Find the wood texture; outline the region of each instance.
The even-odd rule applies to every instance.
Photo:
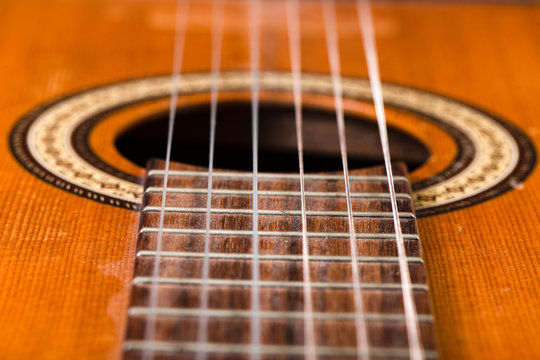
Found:
[[[0,350],[4,359],[114,359],[119,357],[128,303],[127,291],[132,274],[138,213],[101,205],[51,187],[18,166],[4,141],[0,153],[0,195],[4,204],[0,210],[0,278]],[[522,184],[516,184],[516,189],[490,201],[466,209],[418,220],[433,298],[441,359],[535,359],[540,357],[538,334],[540,327],[540,283],[538,274],[540,219],[540,176],[537,170]],[[521,127],[535,143],[539,145],[540,44],[539,5],[440,3],[376,3],[374,10],[382,79],[448,95],[496,112]],[[0,3],[0,107],[2,114],[0,137],[4,140],[19,117],[41,103],[76,90],[138,76],[168,73],[171,69],[174,2],[146,0],[134,2],[119,0],[70,1],[4,0]],[[184,70],[205,72],[209,67],[209,1],[195,1],[195,14],[190,19]],[[245,11],[240,1],[228,4],[223,64],[226,69],[248,69]],[[342,2],[338,12],[343,71],[349,75],[366,76],[352,2]],[[316,2],[306,2],[303,20],[303,69],[326,73],[328,68],[322,40],[321,15]],[[265,13],[263,69],[289,69],[284,17],[270,11]],[[113,164],[120,159],[110,142],[99,153]],[[124,163],[130,171],[142,176],[143,170]],[[400,118],[399,111],[389,121]]]
[[[401,281],[389,199],[372,197],[352,199],[353,212],[371,212],[371,216],[355,216],[355,234],[388,234],[390,238],[378,239],[368,235],[357,240],[358,255],[371,257],[371,261],[362,261],[358,264],[361,282],[367,286],[362,292],[368,334],[374,359],[408,358],[408,345],[401,288]],[[206,208],[206,194],[173,193],[172,189],[207,189],[208,179],[203,176],[169,176],[164,229],[158,275],[165,280],[202,279],[202,258],[171,256],[171,251],[203,255],[205,234],[168,234],[168,229],[196,231],[205,229],[206,212],[189,212],[195,209]],[[153,161],[149,165],[142,210],[126,340],[126,359],[138,359],[144,353],[135,346],[145,345],[145,332],[149,319],[151,283],[142,280],[153,276],[156,256],[143,253],[156,250],[157,232],[143,232],[159,229],[162,190],[164,175],[152,174],[152,170],[164,170],[164,161]],[[261,258],[259,266],[261,285],[259,293],[261,312],[274,314],[276,318],[261,318],[262,345],[291,347],[304,345],[303,319],[291,319],[278,312],[303,312],[304,294],[301,286],[290,288],[286,285],[302,281],[303,260],[272,260]],[[355,349],[356,336],[354,319],[340,320],[336,316],[354,315],[353,289],[331,288],[337,284],[352,284],[351,261],[317,260],[309,264],[312,285],[313,313],[334,317],[328,320],[314,320],[316,345],[322,347]],[[197,328],[201,310],[201,284],[177,285],[159,282],[156,287],[159,310],[193,311],[182,316],[160,314],[155,317],[156,343],[180,346],[197,342]],[[269,196],[261,193],[259,203],[260,255],[302,255],[302,238],[288,233],[302,233],[301,215],[267,214],[267,210],[284,212],[302,209],[299,196]],[[310,255],[333,256],[350,256],[350,240],[334,234],[348,232],[345,196],[327,198],[315,195],[306,197],[306,211],[341,212],[346,215],[308,216],[307,232],[328,234],[309,237]],[[427,284],[419,240],[408,238],[405,243],[408,256],[415,260],[409,267],[417,311],[421,319],[419,325],[423,347],[429,356],[434,356],[435,342]],[[250,357],[239,348],[243,345],[249,350],[251,318],[230,315],[208,317],[208,350],[213,346],[227,344],[236,345],[238,353],[228,355],[209,350],[210,358],[234,359]],[[249,210],[253,208],[252,194],[220,195],[219,190],[243,191],[252,189],[252,179],[248,176],[218,177],[219,171],[213,179],[212,209],[231,210]],[[251,285],[209,285],[209,310],[235,311],[250,311]],[[252,281],[252,260],[209,258],[209,280]],[[400,164],[393,173],[402,178],[395,183],[397,193],[408,198],[400,198],[399,207],[404,216],[400,219],[405,236],[416,236],[418,232],[405,167]],[[215,235],[210,236],[209,251],[214,254],[252,254],[251,235]],[[229,231],[251,231],[252,214],[232,214],[213,212],[209,229]],[[259,191],[299,191],[299,180],[262,177],[259,181]],[[351,193],[388,194],[388,182],[359,180],[351,177]],[[306,179],[306,192],[332,192],[344,195],[344,180],[322,180]],[[194,351],[155,351],[154,355],[165,358],[194,358]],[[355,171],[350,175],[385,176],[384,167]],[[304,356],[289,356],[270,353],[262,358],[275,359],[296,359]],[[173,163],[171,170],[204,170]],[[404,356],[389,356],[384,351],[404,351]],[[401,319],[383,320],[384,315],[399,315]],[[281,286],[263,286],[267,282],[279,282]],[[335,352],[325,358],[331,359],[343,356]],[[391,257],[383,261],[376,257]],[[269,231],[275,235],[262,236]]]

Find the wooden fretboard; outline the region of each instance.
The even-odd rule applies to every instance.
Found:
[[[194,359],[198,348],[197,337],[204,249],[207,188],[208,177],[206,171],[173,163],[168,185],[157,290],[158,308],[149,308],[149,302],[163,187],[163,162],[155,161],[150,164],[146,181],[124,353],[126,359],[140,359],[145,348],[159,359]],[[261,174],[259,181],[259,242],[261,349],[263,359],[302,359],[304,355],[301,208],[298,175]],[[209,359],[249,359],[251,314],[250,309],[252,269],[252,175],[248,173],[215,172],[213,182],[208,291],[208,341],[203,347]],[[356,358],[355,323],[349,238],[343,176],[338,173],[306,176],[306,196],[311,282],[316,350],[319,359]],[[370,347],[370,359],[408,359],[409,355],[400,276],[390,201],[383,167],[352,172],[350,181],[356,230],[362,293]],[[428,289],[410,190],[404,166],[395,165],[395,182],[424,355],[429,359],[436,357]],[[155,338],[144,340],[146,324],[151,315],[155,326]]]

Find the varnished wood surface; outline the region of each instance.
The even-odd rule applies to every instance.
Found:
[[[150,210],[148,206],[160,208],[164,175],[152,174],[152,170],[164,170],[164,161],[152,161],[149,165],[142,211],[128,321],[125,354],[127,359],[140,359],[143,353],[137,346],[152,344],[144,342],[147,326],[155,326],[155,341],[168,346],[182,346],[197,342],[197,326],[201,312],[201,283],[180,286],[165,282],[170,280],[202,280],[203,258],[170,256],[172,252],[204,254],[204,234],[189,233],[179,234],[164,232],[161,245],[158,275],[164,282],[158,281],[154,291],[152,283],[143,280],[154,275],[156,256],[142,253],[157,250],[158,233],[143,231],[159,229],[160,210]],[[362,293],[369,342],[375,359],[394,359],[400,356],[389,356],[385,351],[404,351],[408,356],[407,333],[401,289],[401,282],[392,217],[356,215],[355,220],[356,235],[365,234],[357,241],[358,255],[372,257],[371,261],[359,261],[360,282],[365,286]],[[261,345],[291,347],[304,345],[303,319],[289,319],[285,312],[304,312],[304,292],[301,287],[288,288],[287,284],[303,281],[303,259],[291,260],[261,258],[259,262],[260,278],[260,311],[276,316],[261,318]],[[314,319],[315,340],[318,347],[355,349],[356,340],[355,321],[336,319],[336,313],[340,316],[354,314],[353,289],[331,288],[332,284],[352,284],[351,261],[336,261],[320,259],[309,264],[314,314],[334,317],[327,320]],[[258,204],[259,255],[302,255],[302,238],[289,234],[302,232],[301,216],[282,213],[301,209],[300,196],[269,195],[261,193]],[[185,209],[206,208],[206,194],[173,193],[174,189],[207,189],[207,177],[169,176],[164,229],[205,230],[205,213],[191,212]],[[209,358],[233,359],[249,358],[248,354],[239,350],[242,346],[249,347],[251,318],[230,314],[226,316],[208,316],[208,349],[218,345],[236,345],[238,353],[225,355],[209,349]],[[310,255],[337,256],[350,256],[350,240],[332,235],[349,232],[347,216],[309,216],[307,220],[307,232],[326,234],[309,237]],[[420,318],[419,327],[423,348],[430,357],[434,356],[435,346],[434,327],[423,261],[408,263],[416,308]],[[219,195],[219,190],[243,191],[252,189],[252,179],[248,177],[213,178],[212,210],[252,210],[252,194]],[[209,303],[206,310],[250,311],[251,286],[222,285],[208,285]],[[407,255],[416,261],[422,256],[419,238],[409,238],[418,234],[409,182],[401,178],[395,185],[398,194],[400,211],[411,216],[401,217]],[[368,195],[387,192],[387,182],[359,180],[351,177],[351,192],[369,194],[364,198],[352,198],[352,209],[356,212],[391,214],[390,200]],[[252,259],[209,258],[209,281],[252,281]],[[208,251],[213,254],[252,254],[251,235],[211,234]],[[250,232],[253,227],[251,214],[215,213],[211,215],[210,230]],[[307,196],[306,211],[330,211],[346,213],[346,197]],[[258,181],[259,191],[300,191],[297,179],[262,178]],[[344,180],[322,180],[306,179],[305,192],[334,192],[344,194]],[[165,359],[194,358],[193,351],[156,351],[153,355]],[[385,176],[384,167],[352,171],[351,176]],[[153,318],[147,311],[158,310],[192,312],[182,316],[158,314]],[[263,359],[294,359],[304,357],[275,354],[267,354]],[[402,178],[407,176],[404,164],[396,164],[394,175]],[[206,171],[173,163],[171,170]],[[157,308],[151,308],[150,299],[152,290],[158,294]],[[366,234],[388,234],[391,239],[379,239]],[[379,318],[386,315],[401,316],[400,320],[386,320]],[[335,359],[343,356],[335,353],[321,358]],[[265,214],[266,210],[281,211],[277,214]],[[272,281],[278,286],[264,286]],[[266,232],[273,232],[272,236],[262,236]],[[382,261],[377,257],[393,257]],[[398,286],[388,290],[384,286]]]
[[[136,212],[104,206],[58,190],[35,178],[15,162],[4,141],[0,159],[1,230],[0,251],[0,350],[4,359],[95,359],[118,358],[123,335],[128,285],[132,270],[138,216]],[[419,224],[433,298],[441,359],[534,359],[540,357],[539,277],[538,273],[540,218],[538,207],[540,175],[535,170],[528,180],[507,194],[474,207],[419,220]],[[409,3],[380,3],[374,9],[382,79],[445,94],[492,110],[521,127],[537,145],[540,141],[540,131],[538,123],[540,80],[540,8],[536,5],[492,5]],[[2,114],[0,134],[4,140],[17,119],[36,105],[75,90],[137,76],[169,73],[172,59],[173,1],[145,1],[129,2],[117,0],[71,1],[3,0],[0,5],[0,107]],[[224,68],[248,68],[245,12],[236,1],[227,10]],[[208,40],[208,1],[196,1],[201,15],[191,16],[184,69],[198,71],[209,69]],[[327,72],[326,54],[322,42],[321,16],[315,1],[308,3],[304,18],[303,67],[308,71]],[[344,73],[365,77],[359,36],[350,3],[339,10]],[[277,29],[277,35],[265,38],[263,68],[288,70],[284,17],[267,12],[265,36]],[[100,150],[114,161],[116,151]],[[277,19],[273,30],[269,24]]]

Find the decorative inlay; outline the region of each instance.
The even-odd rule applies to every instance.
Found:
[[[134,104],[170,96],[172,85],[170,76],[156,76],[116,83],[80,92],[46,105],[25,116],[15,127],[11,136],[11,147],[18,160],[35,175],[58,187],[93,200],[127,208],[139,209],[142,196],[142,188],[139,179],[113,168],[94,155],[80,150],[80,136],[72,136],[78,128],[91,128],[88,123],[94,123],[109,113]],[[383,84],[386,105],[410,111],[431,119],[452,134],[460,147],[460,154],[453,165],[441,173],[413,185],[415,206],[419,215],[431,214],[470,205],[494,196],[511,188],[522,181],[530,171],[535,161],[535,152],[529,140],[516,129],[496,118],[476,108],[436,94],[399,85]],[[182,76],[179,83],[179,95],[210,92],[212,78],[206,73],[189,73]],[[289,72],[264,72],[260,74],[261,90],[287,92],[293,87]],[[246,91],[250,86],[250,74],[246,72],[225,72],[219,79],[220,92]],[[346,98],[368,101],[372,98],[367,79],[343,78],[343,93]],[[329,77],[324,75],[304,74],[302,78],[303,92],[330,95],[333,89]]]

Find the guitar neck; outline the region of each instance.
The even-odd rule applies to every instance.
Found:
[[[363,312],[357,315],[345,189],[342,174],[306,175],[305,190],[309,268],[309,283],[303,276],[301,195],[298,174],[260,174],[258,185],[258,255],[253,254],[253,234],[252,173],[213,173],[209,241],[205,251],[207,204],[208,172],[174,163],[168,177],[165,207],[161,206],[164,179],[163,162],[154,160],[148,168],[142,211],[124,357],[131,359],[142,358],[145,352],[159,353],[159,358],[193,358],[196,353],[205,352],[208,358],[247,359],[252,350],[251,332],[256,320],[260,324],[261,342],[260,352],[263,358],[300,358],[304,356],[306,318],[312,319],[315,349],[320,358],[356,357],[356,336],[358,315],[365,320],[371,358],[398,359],[409,358],[406,317],[390,200],[384,169],[380,167],[351,173],[350,182]],[[429,296],[409,184],[405,168],[398,164],[395,168],[395,183],[416,312],[414,316],[426,358],[436,358],[433,323],[429,301]],[[198,329],[203,320],[207,328],[204,347],[199,346]],[[306,312],[306,283],[311,295],[311,311]],[[258,291],[258,311],[253,311],[253,291]],[[258,281],[254,280],[253,261],[258,265]],[[160,214],[164,210],[163,225],[160,231]],[[205,261],[208,265],[207,276],[203,276]]]

